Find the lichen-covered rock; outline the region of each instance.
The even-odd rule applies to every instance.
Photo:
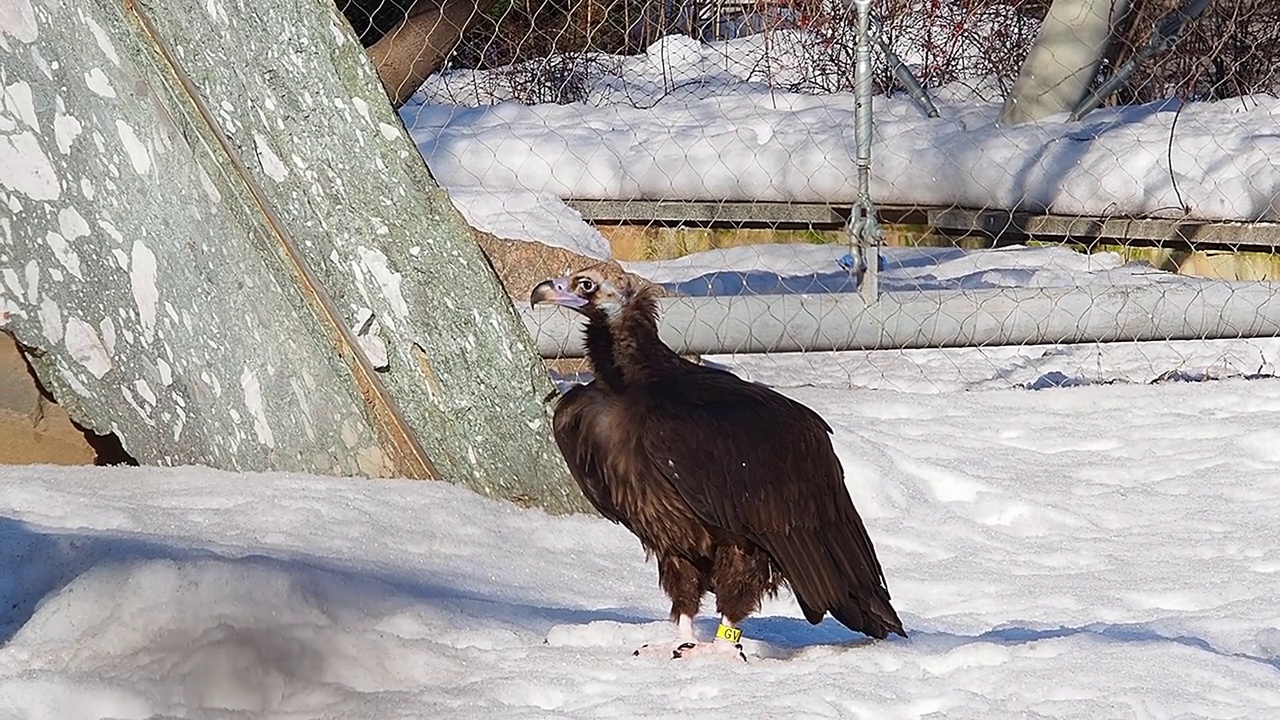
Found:
[[[157,464],[198,463],[233,469],[279,469],[370,475],[440,476],[491,495],[535,502],[556,510],[582,507],[549,434],[549,416],[540,400],[552,387],[518,317],[461,219],[432,180],[390,106],[351,31],[329,0],[271,3],[244,0],[173,0],[138,2],[15,0],[18,8],[1,13],[0,201],[14,216],[0,221],[0,325],[43,352],[35,368],[73,416],[95,429],[115,431],[138,461]],[[376,370],[361,348],[385,348]],[[377,333],[377,339],[357,337],[358,324]]]

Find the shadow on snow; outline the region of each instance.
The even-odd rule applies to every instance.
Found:
[[[248,570],[266,570],[324,586],[325,608],[341,615],[342,609],[328,606],[347,603],[357,612],[379,598],[448,606],[452,610],[502,626],[544,636],[556,625],[583,625],[600,620],[638,626],[666,620],[661,610],[572,608],[544,606],[522,601],[515,591],[470,591],[459,578],[427,578],[415,572],[392,568],[355,568],[321,557],[298,555],[281,557],[258,554],[231,555],[209,548],[177,546],[172,540],[133,533],[52,531],[0,516],[0,616],[0,649],[37,613],[42,600],[53,595],[92,568],[123,566],[154,560],[182,562],[213,561]],[[915,628],[907,616],[909,639],[891,637],[887,642],[934,654],[972,643],[1019,645],[1065,637],[1086,636],[1105,642],[1142,643],[1173,643],[1223,657],[1249,660],[1280,670],[1280,659],[1218,649],[1202,637],[1164,633],[1147,624],[1094,624],[1059,628],[1000,627],[972,636]],[[855,648],[879,643],[849,630],[829,617],[816,626],[796,617],[754,616],[743,623],[747,638],[763,643],[765,657],[787,658],[812,647]],[[717,620],[704,615],[696,621],[700,635],[712,636]]]

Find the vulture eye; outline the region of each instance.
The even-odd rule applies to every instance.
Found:
[[[597,288],[595,282],[588,278],[580,278],[578,281],[578,288],[584,293],[590,294],[595,292]]]

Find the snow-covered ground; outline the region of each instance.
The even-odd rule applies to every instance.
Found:
[[[203,469],[2,468],[0,491],[0,717],[53,719],[177,717],[398,718],[702,717],[983,718],[1259,718],[1280,716],[1280,536],[1274,529],[1280,489],[1280,380],[1235,381],[927,394],[880,390],[784,389],[829,419],[851,492],[868,523],[910,638],[869,643],[830,620],[810,627],[786,593],[744,624],[751,662],[633,658],[634,646],[669,637],[665,601],[636,541],[623,529],[593,516],[549,517],[438,483],[222,473]]]
[[[599,59],[578,78],[589,90],[585,102],[523,105],[503,83],[512,69],[452,72],[430,78],[400,113],[437,180],[449,190],[466,190],[453,199],[474,225],[487,229],[506,204],[479,190],[509,198],[511,204],[545,206],[563,198],[587,198],[850,203],[856,196],[854,97],[848,93],[806,94],[778,89],[811,71],[800,48],[777,33],[706,45],[680,35],[664,37],[642,55]],[[1205,103],[1168,102],[1097,110],[1076,123],[1062,117],[1016,126],[997,125],[1000,103],[988,83],[973,78],[932,90],[941,117],[929,118],[909,99],[880,96],[874,100],[874,138],[871,192],[875,202],[890,205],[986,207],[1096,216],[1162,216],[1205,220],[1280,221],[1279,99],[1262,95]],[[562,244],[570,241],[554,232],[526,238]]]

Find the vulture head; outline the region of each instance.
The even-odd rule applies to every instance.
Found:
[[[530,297],[531,305],[550,303],[571,309],[584,315],[590,320],[606,322],[618,316],[637,296],[647,289],[640,281],[627,275],[615,263],[604,262],[580,270],[568,276],[543,281],[534,287]]]

